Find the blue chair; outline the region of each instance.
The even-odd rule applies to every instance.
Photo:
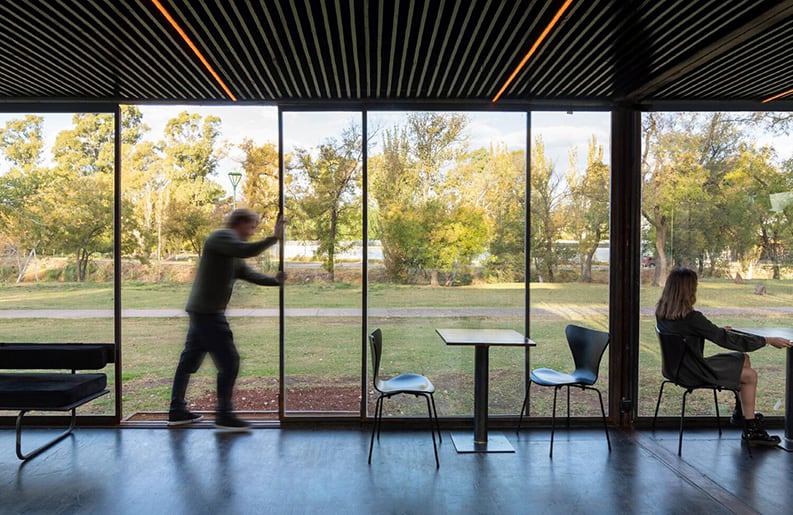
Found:
[[[526,393],[520,415],[517,432],[519,432],[529,396],[530,387],[532,383],[546,387],[554,387],[551,440],[549,455],[552,459],[555,427],[555,417],[558,391],[565,386],[567,390],[567,424],[569,428],[570,416],[570,387],[577,387],[583,390],[594,390],[598,394],[609,451],[611,447],[601,392],[593,386],[597,382],[600,362],[609,341],[608,333],[574,325],[567,325],[565,332],[568,343],[574,362],[575,370],[569,374],[546,368],[540,368],[533,370],[530,374],[530,380],[527,385]]]
[[[382,379],[379,374],[382,352],[382,332],[378,327],[369,336],[373,367],[373,382],[375,390],[379,393],[375,407],[375,418],[373,426],[369,452],[368,463],[371,464],[372,451],[376,432],[379,443],[383,412],[383,401],[396,395],[405,394],[425,397],[431,426],[434,417],[435,428],[431,430],[436,464],[437,469],[439,465],[438,452],[435,437],[435,430],[437,429],[439,443],[442,439],[434,399],[435,387],[428,378],[422,375],[413,373],[403,373],[389,379]]]

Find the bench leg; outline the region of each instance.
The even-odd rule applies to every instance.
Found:
[[[27,460],[35,456],[48,449],[72,433],[76,423],[76,409],[72,409],[69,426],[64,432],[46,444],[26,454],[22,453],[21,437],[22,435],[22,421],[23,417],[29,410],[22,410],[18,415],[16,421],[16,451],[17,457],[21,460]]]

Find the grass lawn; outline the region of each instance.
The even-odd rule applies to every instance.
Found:
[[[437,315],[436,310],[447,308],[522,308],[525,294],[522,284],[509,284],[443,288],[373,284],[367,292],[369,307],[420,308],[420,316],[368,318],[368,328],[380,327],[384,334],[383,374],[407,371],[425,373],[436,383],[438,408],[442,415],[470,415],[473,401],[473,349],[445,347],[433,330],[439,327],[496,327],[523,330],[523,317],[486,315],[449,317]],[[303,390],[341,388],[359,394],[363,354],[361,316],[349,317],[287,317],[284,322],[286,410]],[[185,317],[164,318],[125,318],[122,322],[122,369],[124,416],[137,411],[162,411],[167,409],[171,378],[183,343],[187,321]],[[530,335],[539,345],[530,351],[531,365],[563,369],[570,368],[569,352],[564,337],[564,326],[571,323],[607,329],[608,285],[568,283],[556,284],[532,284],[530,290]],[[756,295],[753,290],[758,281],[738,285],[728,281],[701,281],[697,307],[702,309],[742,307],[746,312],[710,315],[717,324],[743,327],[789,325],[790,314],[758,314],[755,309],[793,306],[793,281],[764,281],[768,294]],[[0,285],[0,310],[65,309],[111,309],[113,300],[112,286],[105,284],[24,283]],[[278,376],[278,322],[276,318],[237,317],[230,320],[242,358],[240,388],[273,387]],[[0,318],[0,342],[113,341],[113,321],[109,318],[68,319]],[[490,410],[492,414],[517,414],[523,398],[524,352],[518,349],[493,348],[490,355]],[[660,360],[652,309],[661,290],[643,284],[641,289],[643,314],[640,327],[640,415],[652,415],[660,381]],[[287,284],[284,295],[286,308],[361,308],[360,285]],[[191,285],[185,283],[123,283],[122,306],[126,309],[183,309]],[[760,371],[759,410],[775,415],[783,414],[784,352],[766,347],[752,354],[753,365]],[[236,308],[278,307],[278,290],[239,283],[229,306]],[[214,395],[214,370],[208,360],[191,385],[190,396]],[[573,414],[592,416],[598,415],[597,398],[592,393],[573,390]],[[549,415],[552,389],[533,389],[531,415]],[[424,414],[423,404],[409,400],[385,404],[391,414]],[[678,415],[681,392],[670,387],[662,405],[662,414]],[[690,400],[689,412],[712,413],[712,398],[704,392]],[[607,357],[604,357],[599,386],[605,394],[608,388]],[[107,397],[90,409],[112,413],[112,399]],[[733,406],[729,396],[721,396],[725,413]],[[324,411],[321,398],[313,409]],[[714,345],[707,352],[719,352]]]

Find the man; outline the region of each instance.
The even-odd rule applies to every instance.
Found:
[[[225,311],[237,278],[265,286],[281,285],[285,277],[282,271],[273,277],[256,272],[246,265],[244,259],[257,256],[283,238],[284,220],[281,215],[277,218],[273,236],[258,241],[247,242],[253,235],[259,222],[259,217],[255,212],[244,208],[234,210],[228,217],[225,228],[214,231],[205,241],[197,272],[186,308],[189,315],[189,328],[174,378],[168,425],[182,425],[200,421],[202,416],[188,411],[185,396],[190,376],[198,370],[207,353],[211,356],[217,368],[217,406],[215,424],[217,428],[228,431],[248,431],[251,425],[233,415],[232,392],[239,369],[240,358],[233,340],[233,335],[225,315]]]

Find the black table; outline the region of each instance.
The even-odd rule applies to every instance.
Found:
[[[448,346],[467,345],[475,347],[474,409],[474,432],[472,437],[470,433],[454,433],[450,434],[458,453],[514,452],[514,448],[501,433],[488,434],[487,426],[488,422],[489,355],[489,347],[494,346],[534,346],[535,342],[514,330],[494,329],[436,329],[436,332]]]
[[[780,445],[787,450],[793,450],[793,348],[788,348],[786,355],[786,376],[785,399],[785,410],[784,437]],[[783,327],[765,327],[763,328],[733,328],[735,331],[748,333],[766,337],[781,337],[793,341],[793,328]]]

